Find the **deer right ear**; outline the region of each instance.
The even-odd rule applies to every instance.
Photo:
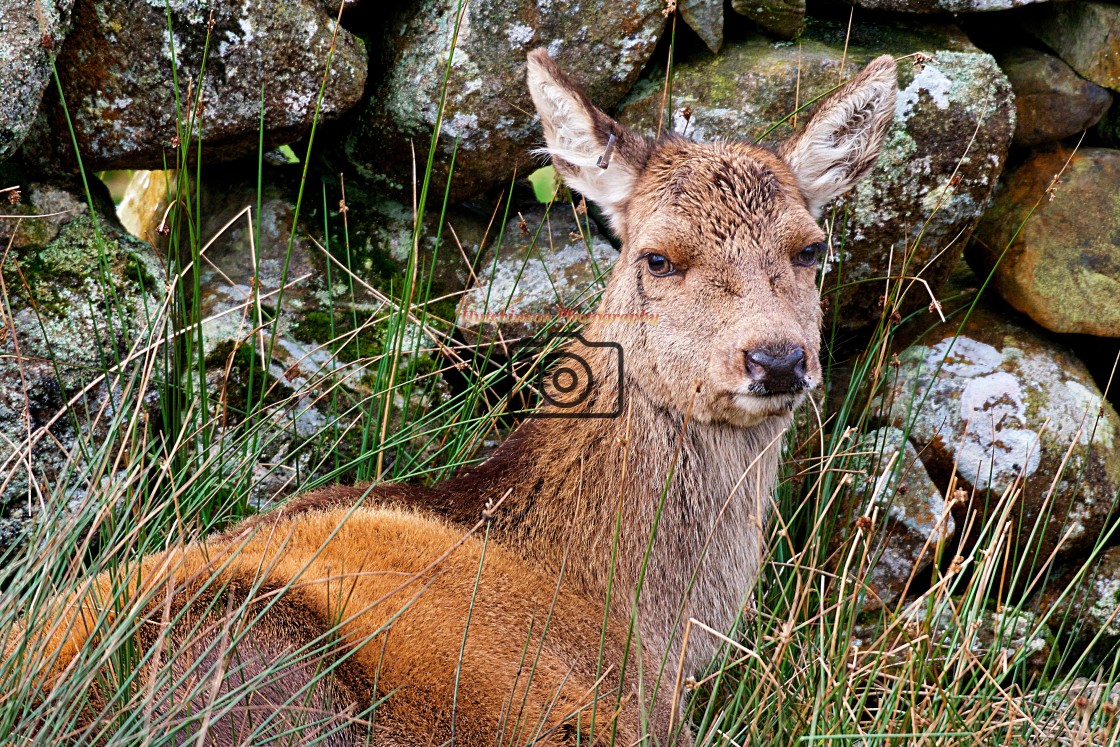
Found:
[[[537,152],[550,154],[554,166],[570,186],[601,207],[616,232],[622,232],[622,214],[632,192],[638,175],[648,157],[649,147],[645,141],[595,107],[571,79],[563,73],[544,49],[536,49],[528,55],[528,86],[543,126],[547,147]]]

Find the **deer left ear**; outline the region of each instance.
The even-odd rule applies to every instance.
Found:
[[[894,59],[887,55],[874,59],[853,79],[825,101],[802,130],[781,146],[779,152],[797,178],[800,190],[812,215],[818,217],[822,208],[833,199],[849,189],[874,166],[894,112],[897,89],[897,71]]]
[[[541,151],[551,155],[554,166],[570,186],[601,207],[616,232],[621,235],[624,210],[640,172],[648,158],[649,146],[646,141],[615,121],[593,105],[575,83],[561,71],[544,49],[537,49],[529,54],[527,76],[529,89],[543,126],[547,147]]]

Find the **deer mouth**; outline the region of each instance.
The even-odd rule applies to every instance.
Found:
[[[803,400],[808,387],[802,387],[798,392],[774,392],[756,393],[752,391],[729,392],[724,398],[724,416],[729,423],[745,427],[753,426],[766,419],[791,413]]]
[[[746,388],[750,396],[764,399],[775,398],[793,398],[800,399],[799,395],[811,388],[811,384],[806,379],[800,379],[796,381],[785,382],[777,386],[773,384],[762,382],[754,382]]]

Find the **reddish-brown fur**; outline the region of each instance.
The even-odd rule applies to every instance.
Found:
[[[320,490],[207,541],[145,559],[133,596],[154,621],[181,612],[202,627],[187,636],[182,620],[167,633],[140,635],[143,646],[167,646],[170,670],[186,672],[192,661],[220,667],[233,639],[249,664],[242,680],[287,651],[337,628],[340,638],[320,660],[344,661],[333,678],[312,688],[308,701],[334,725],[344,724],[377,696],[394,693],[377,711],[375,733],[382,744],[442,743],[450,738],[452,713],[458,745],[491,744],[506,726],[503,742],[586,743],[591,702],[599,692],[595,741],[607,742],[618,695],[617,742],[631,745],[642,738],[644,713],[662,741],[674,708],[672,684],[678,668],[695,675],[709,663],[719,642],[695,632],[682,652],[681,631],[691,616],[718,630],[729,630],[758,572],[766,512],[791,411],[819,380],[819,306],[813,268],[798,265],[804,248],[824,239],[813,214],[870,168],[894,108],[894,63],[883,57],[822,105],[812,122],[778,153],[740,143],[700,145],[675,137],[647,143],[595,109],[542,51],[531,54],[529,81],[556,166],[573,187],[600,203],[625,244],[599,310],[610,314],[656,314],[658,324],[603,324],[586,329],[587,339],[619,342],[625,353],[619,393],[617,360],[602,349],[581,350],[595,375],[585,413],[623,397],[624,415],[613,419],[553,418],[526,421],[485,463],[433,489],[398,485]],[[72,600],[62,618],[75,624],[48,637],[46,649],[63,653],[47,677],[58,678],[94,635],[91,613]],[[755,351],[804,351],[797,385],[778,389],[749,362]],[[219,718],[210,733],[215,744],[235,744],[255,706],[282,717],[283,707],[248,703]],[[277,701],[306,684],[315,667],[294,663],[253,697]],[[539,644],[544,619],[550,620],[532,684],[521,667],[526,640]],[[613,133],[618,142],[608,170],[592,165]],[[353,724],[333,739],[350,745],[363,731]],[[511,734],[510,702],[517,702],[523,730]],[[635,643],[623,662],[632,611],[636,610]],[[675,272],[659,276],[651,254],[666,258]],[[664,660],[668,671],[655,694],[652,685]],[[98,577],[93,590],[108,595],[109,578]],[[467,611],[473,615],[460,662]]]

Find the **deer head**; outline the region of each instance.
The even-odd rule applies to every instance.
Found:
[[[825,234],[815,221],[825,204],[846,191],[873,166],[893,114],[896,91],[896,65],[890,56],[879,57],[826,100],[805,126],[775,151],[742,142],[695,143],[673,134],[656,141],[645,140],[597,109],[542,49],[528,57],[528,84],[544,129],[548,153],[567,184],[600,206],[624,245],[601,302],[600,312],[630,315],[644,313],[657,318],[657,324],[615,325],[599,333],[624,347],[626,380],[660,407],[681,413],[689,409],[696,421],[750,427],[769,417],[787,415],[822,378],[819,357],[821,315],[815,270],[825,250]],[[608,167],[599,164],[611,143]]]

